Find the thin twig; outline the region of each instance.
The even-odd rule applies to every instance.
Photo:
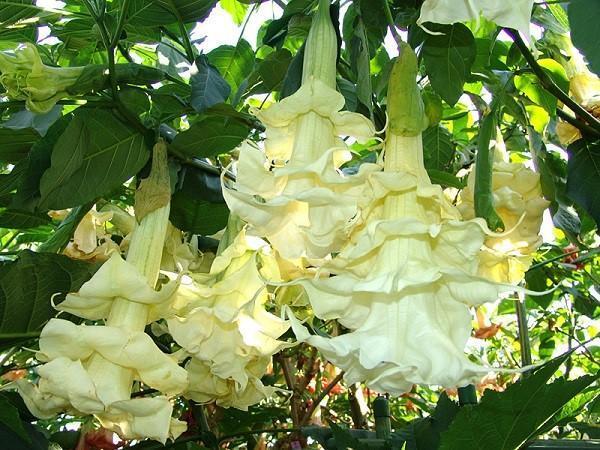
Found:
[[[584,119],[594,130],[596,136],[600,136],[600,122],[590,113],[584,108],[568,96],[568,94],[562,91],[538,63],[533,55],[517,31],[510,28],[504,28],[505,32],[510,36],[539,80],[541,84],[547,91],[553,95],[578,116]]]
[[[323,400],[331,391],[342,379],[344,375],[344,371],[341,371],[321,392],[312,403],[306,412],[302,419],[302,425],[307,424],[313,414]]]

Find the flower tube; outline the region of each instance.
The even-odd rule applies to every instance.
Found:
[[[63,319],[52,319],[42,330],[37,358],[46,363],[37,370],[40,377],[37,386],[25,381],[19,382],[18,388],[29,409],[39,418],[48,418],[60,412],[75,414],[94,414],[105,428],[117,432],[122,438],[133,439],[150,438],[163,442],[169,437],[177,437],[185,428],[185,424],[170,418],[173,407],[168,397],[181,393],[187,386],[187,373],[173,358],[161,352],[144,330],[147,324],[159,318],[166,309],[176,288],[176,282],[167,283],[159,292],[154,289],[157,282],[168,222],[170,193],[165,143],[155,145],[151,175],[143,181],[136,195],[136,214],[139,222],[133,233],[126,262],[116,252],[78,292],[69,294],[57,308],[89,320],[105,320],[105,326],[78,325]],[[149,398],[130,398],[133,380],[138,380],[163,394]]]
[[[350,136],[364,142],[374,135],[374,125],[362,115],[341,110],[345,102],[344,97],[335,90],[337,40],[329,12],[329,0],[320,0],[318,10],[313,20],[305,48],[302,84],[297,92],[264,110],[254,108],[250,111],[266,126],[265,152],[246,144],[242,146],[238,163],[237,180],[234,184],[224,183],[224,197],[231,211],[253,226],[257,234],[264,236],[283,257],[291,259],[303,257],[322,258],[338,248],[344,242],[352,225],[357,219],[357,203],[367,173],[380,169],[378,165],[363,163],[358,174],[344,177],[338,168],[352,157],[340,136]]]
[[[471,332],[470,306],[497,299],[499,293],[513,289],[477,276],[479,253],[485,236],[486,224],[481,218],[463,222],[458,211],[444,196],[440,186],[432,184],[424,167],[421,134],[427,124],[417,83],[417,59],[411,48],[404,43],[390,78],[388,99],[389,127],[385,143],[384,172],[371,174],[363,205],[364,225],[355,229],[348,244],[330,261],[322,267],[334,276],[297,281],[306,289],[316,316],[324,320],[336,320],[350,332],[331,338],[311,334],[291,316],[293,330],[299,339],[317,347],[332,363],[344,370],[348,383],[363,382],[377,391],[400,394],[411,389],[414,384],[430,384],[451,387],[467,385],[489,370],[470,361],[463,351]]]

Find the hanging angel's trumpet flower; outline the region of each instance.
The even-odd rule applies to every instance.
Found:
[[[529,28],[534,0],[514,0],[507,2],[496,0],[425,0],[421,8],[421,12],[417,22],[421,26],[427,22],[446,24],[451,24],[456,22],[473,21],[479,22],[482,16],[500,26],[514,28],[520,31],[529,39]]]
[[[106,261],[112,253],[121,251],[119,245],[112,240],[110,235],[105,231],[104,227],[106,222],[111,220],[114,212],[108,211],[99,212],[92,208],[83,218],[75,229],[72,241],[68,244],[63,253],[71,258],[96,261]]]
[[[389,129],[386,137],[384,172],[370,174],[364,206],[365,224],[353,233],[348,244],[330,261],[323,266],[335,276],[299,281],[306,290],[316,316],[325,320],[337,319],[350,332],[333,338],[312,335],[292,316],[292,326],[298,338],[315,346],[332,362],[345,371],[345,377],[350,383],[362,381],[377,391],[398,394],[408,391],[415,384],[430,384],[454,387],[467,384],[489,370],[470,361],[463,351],[471,332],[470,306],[497,299],[498,294],[514,288],[496,284],[477,276],[479,254],[487,229],[484,220],[461,221],[459,212],[445,197],[440,186],[431,184],[423,163],[422,132],[427,125],[417,82],[417,56],[405,43],[391,73],[388,94]]]
[[[15,100],[25,100],[27,109],[36,113],[46,113],[61,99],[69,96],[69,89],[74,86],[86,67],[51,67],[43,64],[37,49],[35,45],[30,43],[21,44],[12,52],[0,52],[0,82],[5,88],[8,97]]]
[[[297,92],[264,110],[256,109],[251,110],[266,126],[265,152],[246,144],[242,147],[239,159],[237,181],[234,185],[224,184],[224,196],[231,210],[254,227],[257,233],[266,237],[277,251],[286,258],[321,258],[338,248],[347,236],[348,229],[357,214],[357,201],[367,172],[380,169],[374,164],[364,164],[355,176],[343,176],[338,168],[352,157],[343,141],[338,137],[344,135],[366,140],[374,135],[374,128],[371,122],[360,114],[340,111],[345,103],[344,97],[335,90],[337,39],[329,14],[329,0],[320,0],[318,11],[313,19],[305,48],[302,85]]]
[[[12,100],[25,100],[27,109],[35,113],[47,113],[63,98],[80,95],[106,88],[109,80],[107,66],[98,64],[76,67],[54,67],[43,64],[36,46],[30,43],[20,44],[14,51],[0,51],[0,82],[6,90],[6,95]],[[126,83],[141,84],[158,82],[164,79],[164,74],[160,70],[131,63],[132,64],[117,64],[112,75],[118,83]]]
[[[582,106],[595,117],[600,119],[600,78],[594,73],[590,71],[584,59],[578,50],[574,46],[569,36],[564,34],[558,34],[551,31],[546,32],[548,42],[556,47],[555,57],[563,66],[569,80],[569,88],[570,94],[574,100]],[[559,120],[556,127],[556,132],[561,144],[566,146],[582,137],[580,130],[569,123]]]
[[[272,395],[275,388],[263,385],[261,379],[270,364],[272,355],[288,344],[277,339],[290,327],[286,322],[264,309],[269,296],[263,279],[279,279],[277,264],[267,245],[263,240],[249,236],[242,230],[230,245],[214,261],[209,274],[189,274],[195,282],[181,287],[176,316],[168,320],[169,330],[176,342],[181,345],[186,356],[191,356],[186,365],[189,375],[190,383],[184,395],[198,402],[205,403],[216,401],[218,405],[246,410],[250,406]]]
[[[104,427],[128,439],[152,438],[164,442],[169,436],[174,438],[185,430],[185,424],[171,418],[173,407],[169,397],[183,392],[187,385],[187,373],[173,358],[161,352],[144,330],[147,324],[161,317],[169,304],[177,282],[165,284],[159,292],[154,289],[158,278],[169,213],[170,192],[165,143],[155,145],[151,175],[143,181],[136,197],[136,213],[139,223],[133,233],[126,262],[116,252],[78,292],[69,294],[57,309],[91,320],[105,320],[106,326],[77,325],[66,320],[52,319],[42,330],[37,358],[46,363],[37,370],[40,377],[37,386],[24,381],[18,383],[18,388],[31,412],[41,418],[48,418],[60,412],[75,414],[94,414]],[[164,394],[149,398],[131,398],[132,385],[136,379]]]
[[[522,281],[532,261],[532,255],[543,242],[539,234],[544,211],[550,203],[542,197],[539,174],[519,163],[510,163],[501,135],[499,132],[495,144],[492,183],[493,205],[496,212],[503,222],[507,231],[503,234],[486,237],[480,258],[479,275],[500,283],[518,284]],[[458,208],[466,221],[475,217],[474,201],[475,167],[468,177],[467,187],[460,192]]]

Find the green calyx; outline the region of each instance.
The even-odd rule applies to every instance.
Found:
[[[416,82],[418,71],[417,56],[409,45],[405,43],[400,43],[400,53],[395,62],[391,72],[388,88],[388,103],[387,108],[389,119],[390,132],[399,136],[416,136],[426,129],[429,123],[419,87]]]

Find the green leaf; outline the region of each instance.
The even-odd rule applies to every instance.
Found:
[[[423,142],[424,164],[427,169],[432,169],[440,171],[447,171],[450,167],[455,154],[455,147],[452,141],[452,134],[444,127],[440,125],[428,128],[424,131],[422,136]]]
[[[207,235],[211,235],[224,228],[227,224],[229,213],[226,203],[214,203],[191,197],[180,191],[174,194],[171,200],[171,206],[170,221],[178,228],[184,231],[194,234]]]
[[[21,162],[23,166],[23,175],[20,180],[12,205],[13,207],[25,210],[32,211],[36,210],[39,202],[40,194],[40,181],[43,174],[50,166],[52,149],[55,144],[67,128],[72,119],[72,115],[66,115],[61,118],[50,127],[46,135],[34,144],[26,159]]]
[[[438,448],[441,434],[446,431],[460,410],[459,405],[453,401],[449,399],[444,392],[439,399],[435,410],[432,415],[424,420],[415,422],[412,427],[414,431],[414,438],[419,449],[433,449]]]
[[[52,209],[62,209],[79,205],[92,200],[115,189],[141,169],[148,159],[149,153],[143,135],[120,120],[110,111],[102,109],[78,109],[74,114],[74,118],[54,146],[51,158],[51,166],[43,175],[40,184],[40,207]]]
[[[469,74],[477,52],[474,38],[471,32],[465,25],[459,23],[451,25],[428,24],[427,27],[433,31],[445,33],[440,35],[432,35],[428,34],[423,45],[422,54],[426,70],[433,88],[448,104],[454,105],[463,93],[463,86]]]
[[[220,6],[229,14],[236,25],[241,25],[244,20],[246,13],[248,9],[248,5],[240,2],[236,0],[219,0]]]
[[[0,2],[0,28],[7,27],[20,21],[34,16],[40,12],[40,8],[35,6],[33,0],[12,0],[8,1],[4,0]]]
[[[20,129],[6,128],[1,127],[0,130],[0,162],[11,163],[15,163],[25,158],[33,144],[41,138],[39,134],[34,128],[24,128]]]
[[[527,271],[525,275],[525,279],[529,290],[540,292],[550,289],[547,283],[548,278],[544,267],[538,267],[538,268]],[[527,297],[529,298],[543,309],[546,309],[551,304],[553,297],[553,293],[548,293],[541,296],[537,295]]]
[[[267,91],[279,90],[280,87],[283,82],[286,75],[292,59],[291,53],[286,49],[281,49],[269,54],[259,65],[257,69],[259,75],[263,82],[262,88]]]
[[[6,397],[0,394],[0,422],[11,430],[26,443],[32,443],[31,437],[26,431],[20,418],[18,409],[10,403]]]
[[[250,74],[253,70],[255,57],[253,49],[247,41],[241,39],[236,46],[224,45],[216,48],[207,54],[208,58],[212,65],[218,69],[221,75],[231,87],[231,93],[230,100],[239,98],[238,92],[244,81]]]
[[[572,0],[568,6],[568,16],[573,44],[580,50],[590,63],[591,68],[596,74],[600,74],[600,46],[598,46],[598,37],[600,34],[600,2],[596,1],[582,0]]]
[[[157,26],[175,23],[180,20],[184,23],[202,21],[207,18],[214,7],[218,2],[218,0],[131,0],[128,13],[128,23],[132,25],[149,26]]]
[[[197,73],[193,74],[190,78],[191,90],[191,95],[190,102],[192,106],[196,111],[201,112],[214,105],[226,101],[230,94],[231,88],[215,67],[210,64],[208,58],[204,55],[200,55],[196,60]]]
[[[564,355],[551,361],[538,369],[531,375],[510,386],[503,392],[488,390],[477,406],[466,406],[462,408],[447,431],[442,436],[440,450],[469,449],[504,450],[513,450],[521,447],[524,443],[538,435],[537,430],[553,416],[576,395],[596,380],[600,375],[590,375],[571,380],[560,378],[550,384],[546,384],[568,355]]]
[[[358,100],[367,110],[370,115],[373,110],[371,77],[370,70],[370,60],[369,47],[366,30],[361,16],[356,16],[349,48],[350,52],[350,60],[352,69],[356,76],[356,92]]]
[[[98,266],[85,262],[71,259],[62,255],[42,253],[37,253],[26,250],[20,253],[16,261],[4,262],[0,263],[0,348],[32,338],[50,318],[54,317],[56,313],[51,303],[52,296],[57,293],[65,293],[78,290],[84,282],[91,278]]]
[[[303,66],[303,62],[305,46],[303,45],[294,56],[289,66],[283,81],[280,97],[282,99],[291,95],[299,89],[301,85]]]
[[[48,113],[42,114],[33,113],[24,109],[11,114],[8,119],[2,124],[2,128],[21,129],[31,128],[37,131],[39,135],[44,136],[50,127],[62,116],[62,105],[55,105]]]
[[[0,211],[0,227],[12,229],[23,229],[32,228],[51,223],[50,217],[46,214],[41,214],[9,208]]]
[[[209,157],[230,151],[240,144],[247,136],[249,132],[248,127],[243,123],[231,118],[212,115],[202,117],[191,125],[189,129],[178,134],[175,138],[171,145],[177,151],[189,157]]]
[[[542,107],[553,117],[556,115],[557,99],[551,94],[543,88],[537,76],[533,74],[524,74],[514,76],[515,87],[521,91],[532,101]],[[563,67],[557,61],[550,59],[541,59],[537,61],[543,69],[549,76],[564,92],[568,92],[569,88],[569,81],[566,73]]]
[[[463,189],[467,184],[459,178],[454,175],[453,174],[433,169],[427,169],[428,174],[432,183],[440,185],[444,187],[453,187],[457,189]]]
[[[598,227],[600,227],[600,197],[597,192],[600,192],[600,141],[591,142],[581,139],[568,146],[567,150],[569,155],[567,170],[567,194],[587,211],[595,221]]]

